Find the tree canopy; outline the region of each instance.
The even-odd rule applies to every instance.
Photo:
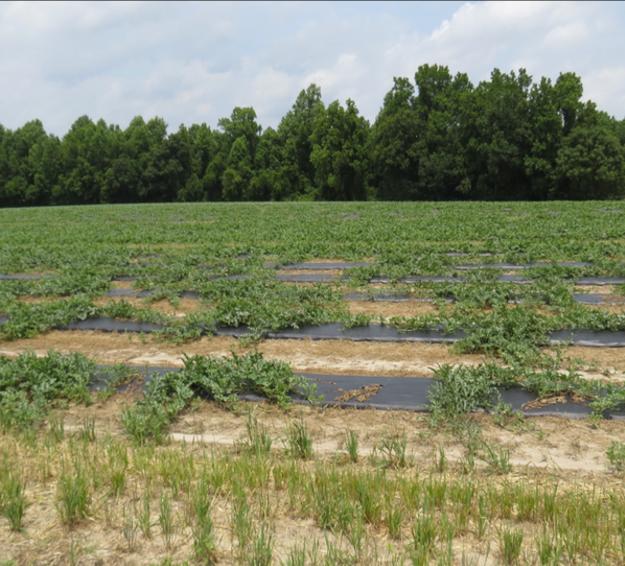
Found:
[[[446,66],[421,65],[412,78],[396,77],[373,124],[361,116],[353,99],[324,105],[319,87],[313,84],[302,91],[276,128],[261,128],[254,109],[237,107],[213,129],[205,124],[183,125],[169,134],[164,120],[156,117],[146,121],[138,115],[125,129],[82,115],[62,138],[46,133],[42,122],[35,119],[12,131],[0,125],[0,206],[180,201],[319,200],[442,200],[457,199],[522,200],[623,198],[625,194],[625,120],[620,121],[599,110],[592,101],[583,101],[583,81],[573,73],[563,73],[554,81],[544,77],[536,82],[524,69],[507,73],[494,69],[489,79],[473,85],[465,73],[452,74]]]

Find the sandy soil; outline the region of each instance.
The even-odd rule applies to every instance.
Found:
[[[352,430],[359,435],[361,455],[370,455],[381,439],[391,436],[405,435],[407,440],[407,452],[420,468],[432,466],[438,446],[444,446],[448,461],[458,463],[464,456],[464,445],[461,437],[445,429],[432,428],[427,414],[402,411],[387,412],[368,409],[346,409],[293,406],[286,411],[265,403],[242,403],[237,412],[228,411],[211,402],[202,402],[192,410],[183,414],[171,427],[171,439],[177,442],[233,447],[245,438],[248,411],[252,410],[273,439],[273,445],[279,450],[283,445],[288,426],[295,419],[303,419],[313,439],[315,454],[328,456],[343,452],[346,431]],[[531,417],[520,423],[500,426],[488,415],[475,415],[473,420],[480,425],[482,441],[509,449],[512,467],[520,467],[519,474],[532,474],[537,471],[548,469],[550,476],[559,478],[565,483],[575,483],[587,475],[609,478],[608,462],[605,453],[611,442],[625,439],[625,421],[621,420],[591,422],[584,419],[567,419],[556,417]],[[123,432],[118,419],[122,409],[139,397],[137,392],[118,395],[91,407],[75,406],[66,415],[66,428],[79,427],[86,417],[90,416],[96,419],[96,430],[117,434]]]
[[[350,301],[346,303],[351,314],[364,314],[389,318],[399,316],[410,317],[427,314],[434,314],[438,312],[437,306],[429,303],[414,301],[390,302],[360,301]]]
[[[329,275],[339,277],[344,274],[344,270],[328,269],[311,270],[307,269],[280,269],[276,271],[276,274],[281,275],[308,275],[312,276],[317,275]]]
[[[610,285],[604,285],[606,286],[598,285],[579,285],[575,286],[573,292],[576,293],[587,293],[607,295],[618,295],[614,286]]]

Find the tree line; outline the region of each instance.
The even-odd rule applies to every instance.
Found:
[[[0,126],[0,206],[185,201],[329,200],[570,199],[618,198],[625,196],[625,120],[620,121],[599,110],[592,101],[582,102],[583,85],[575,73],[562,73],[555,82],[543,77],[537,83],[523,70],[505,73],[495,68],[489,79],[473,85],[465,73],[451,74],[446,66],[422,65],[413,78],[397,77],[372,125],[360,115],[354,100],[323,105],[320,88],[313,84],[301,92],[277,128],[262,128],[252,107],[237,107],[213,129],[205,124],[183,125],[169,135],[164,119],[135,117],[126,129],[82,115],[62,138],[47,133],[40,120],[34,120],[13,131]]]

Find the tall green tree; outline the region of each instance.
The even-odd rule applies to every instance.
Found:
[[[113,159],[112,150],[114,146],[112,139],[117,129],[109,126],[102,119],[95,123],[87,116],[82,116],[76,120],[62,140],[62,152],[63,172],[60,177],[58,185],[53,189],[52,200],[56,203],[65,204],[88,203],[100,203],[100,191],[104,184],[105,174]]]
[[[349,98],[344,109],[337,100],[330,104],[326,111],[317,115],[311,137],[312,146],[311,159],[314,168],[319,198],[326,200],[363,200],[367,199],[366,183],[367,161],[366,149],[369,127],[368,122],[360,116],[354,102]]]
[[[559,181],[558,192],[556,196],[563,198],[578,199],[599,199],[609,197],[625,197],[625,149],[615,134],[603,125],[576,126],[564,140],[557,157],[557,170]]]
[[[438,199],[457,198],[465,196],[470,190],[470,185],[463,143],[464,127],[463,109],[472,95],[473,87],[466,74],[458,74],[453,78],[447,67],[435,65],[421,65],[415,75],[415,83],[417,91],[415,109],[418,117],[419,133],[416,144],[418,170],[417,175],[417,190],[420,198]]]
[[[325,111],[321,96],[321,90],[317,85],[312,84],[299,93],[292,107],[280,122],[277,131],[283,147],[281,176],[288,185],[290,195],[295,197],[313,194],[315,186],[315,170],[311,159],[312,147],[311,136],[318,116]]]
[[[388,200],[410,200],[418,197],[418,185],[419,151],[418,144],[420,132],[419,116],[416,109],[415,90],[409,79],[395,77],[392,89],[385,96],[383,105],[372,127],[368,152],[370,159],[370,172],[372,184],[377,187],[376,197]]]

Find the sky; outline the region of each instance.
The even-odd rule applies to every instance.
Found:
[[[236,106],[253,106],[263,127],[276,126],[302,89],[312,82],[319,84],[325,103],[352,98],[365,118],[373,122],[395,75],[412,77],[420,64],[428,63],[447,65],[452,72],[466,72],[475,84],[488,78],[494,66],[505,72],[523,67],[536,79],[545,75],[555,80],[560,72],[572,71],[582,76],[585,96],[619,119],[625,116],[625,2],[337,2],[0,2],[0,123],[11,130],[39,117],[48,131],[62,136],[79,116],[86,115],[125,127],[135,115],[164,117],[171,132],[181,124],[206,123],[213,127]]]

